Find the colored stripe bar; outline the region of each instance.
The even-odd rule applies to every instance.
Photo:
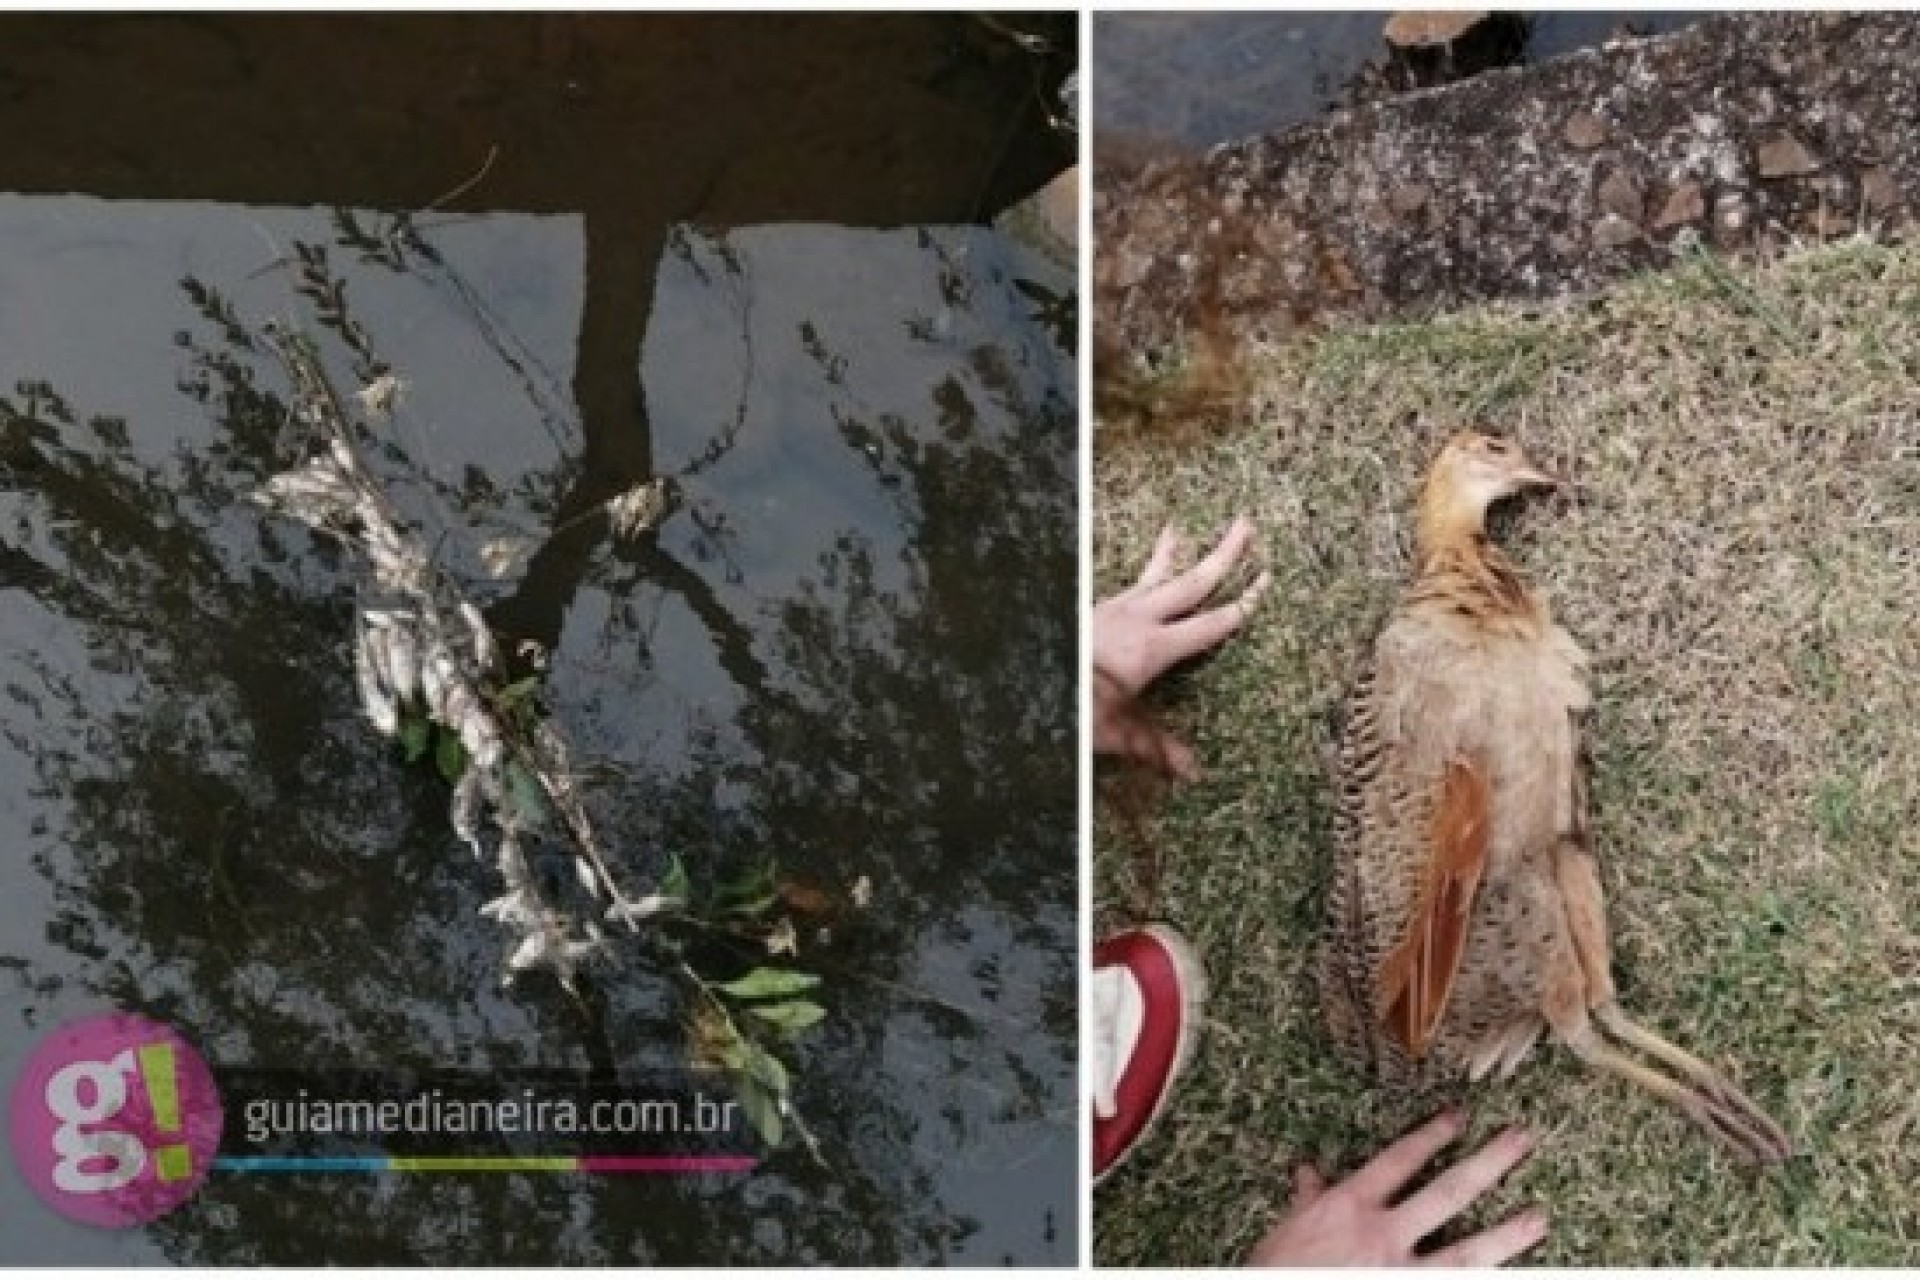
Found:
[[[749,1156],[665,1156],[659,1157],[587,1156],[580,1159],[580,1167],[583,1172],[598,1173],[740,1173],[752,1171],[759,1163],[758,1158]]]
[[[449,1157],[334,1156],[330,1157],[224,1157],[215,1159],[214,1169],[223,1172],[266,1173],[362,1173],[577,1172],[593,1174],[697,1173],[745,1173],[757,1168],[758,1158],[749,1156],[659,1156],[513,1157],[509,1156]]]
[[[487,1156],[483,1157],[393,1157],[388,1159],[386,1167],[394,1172],[434,1173],[453,1172],[575,1172],[580,1164],[574,1157],[517,1157]]]
[[[388,1168],[388,1158],[384,1156],[350,1157],[240,1157],[222,1156],[215,1159],[213,1168],[217,1171],[278,1173],[351,1172],[380,1172]]]

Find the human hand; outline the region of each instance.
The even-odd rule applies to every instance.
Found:
[[[1191,750],[1140,712],[1135,701],[1142,690],[1173,665],[1221,643],[1242,625],[1271,579],[1265,571],[1233,601],[1196,613],[1218,589],[1251,544],[1255,527],[1244,515],[1234,520],[1217,545],[1191,567],[1176,573],[1175,565],[1184,553],[1184,539],[1171,525],[1162,531],[1145,569],[1134,585],[1095,605],[1091,617],[1091,658],[1094,672],[1093,743],[1095,752],[1126,755],[1154,763],[1186,781],[1199,776]]]
[[[1484,1231],[1424,1255],[1415,1252],[1418,1242],[1454,1218],[1508,1174],[1533,1148],[1532,1138],[1523,1130],[1511,1127],[1413,1193],[1399,1199],[1402,1190],[1431,1158],[1465,1132],[1465,1118],[1450,1110],[1399,1140],[1346,1180],[1330,1187],[1311,1163],[1296,1169],[1293,1201],[1285,1217],[1255,1246],[1248,1266],[1432,1265],[1464,1268],[1500,1266],[1538,1244],[1547,1235],[1547,1214],[1536,1206]]]

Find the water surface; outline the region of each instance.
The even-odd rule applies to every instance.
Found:
[[[1266,13],[1133,12],[1097,14],[1094,24],[1095,99],[1093,116],[1097,136],[1111,134],[1186,148],[1201,148],[1290,127],[1342,105],[1355,78],[1387,52],[1381,35],[1389,12],[1288,12]],[[1679,29],[1698,18],[1694,13],[1599,11],[1531,13],[1523,57],[1536,62],[1599,44],[1625,25],[1647,33]]]
[[[788,1053],[822,1161],[789,1143],[750,1177],[599,1180],[547,1175],[262,1179],[219,1173],[188,1206],[149,1228],[116,1234],[63,1223],[0,1163],[0,1261],[94,1263],[1072,1262],[1075,1256],[1074,361],[1056,339],[1065,272],[979,225],[1066,161],[1045,109],[1072,52],[1038,58],[968,18],[8,18],[0,29],[0,455],[0,1076],[9,1080],[35,1037],[68,1017],[114,1005],[168,1020],[216,1062],[663,1067],[680,1061],[686,1003],[649,939],[626,945],[580,1003],[537,976],[500,988],[503,937],[476,909],[496,888],[447,828],[445,785],[400,761],[355,711],[349,657],[357,566],[325,542],[244,500],[286,457],[284,378],[256,335],[267,316],[314,329],[336,377],[352,386],[355,357],[295,293],[283,264],[296,243],[324,247],[358,319],[406,383],[381,469],[504,634],[552,651],[551,708],[591,773],[589,804],[632,879],[646,884],[675,852],[699,873],[726,874],[768,857],[832,895],[867,877],[873,903],[803,930],[801,963],[822,973],[830,1019]],[[675,475],[683,501],[651,536],[617,543],[599,522],[545,535],[639,479]],[[542,535],[526,568],[491,581],[476,547],[509,526]],[[1070,42],[1072,23],[1026,14],[1020,22]]]

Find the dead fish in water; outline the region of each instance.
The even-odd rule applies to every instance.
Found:
[[[666,479],[655,479],[636,484],[604,504],[617,537],[631,539],[656,526],[666,515],[671,502],[671,492]]]
[[[423,696],[430,716],[444,724],[449,722],[448,702],[452,689],[461,681],[458,666],[441,643],[436,642],[421,665],[421,683]]]
[[[275,474],[250,496],[254,502],[317,528],[340,522],[358,509],[362,497],[347,476],[329,459],[322,459],[291,471]]]
[[[604,892],[599,877],[589,860],[582,855],[577,854],[572,858],[577,878],[585,890],[597,897],[604,897]]]
[[[459,736],[465,746],[470,733],[478,734],[478,730],[468,730],[468,721],[480,711],[479,701],[469,685],[457,675],[448,682],[442,706],[444,713],[436,718]]]
[[[317,459],[300,467],[270,477],[256,496],[265,495],[269,505],[303,501],[331,504],[350,509],[358,504],[358,493],[351,481],[332,459]]]
[[[455,727],[463,746],[481,768],[490,770],[500,762],[504,748],[501,743],[500,733],[483,707],[475,702],[458,721]],[[449,697],[450,709],[453,699]]]
[[[383,373],[352,394],[369,418],[378,422],[384,422],[389,418],[406,385],[404,381],[392,373]]]
[[[374,632],[363,631],[356,652],[356,682],[364,713],[383,736],[393,737],[399,730],[398,708],[382,680],[373,647]]]
[[[496,866],[509,891],[524,894],[531,900],[535,895],[532,887],[531,874],[524,854],[520,847],[518,831],[510,824],[503,828],[496,854]]]
[[[450,822],[457,836],[469,845],[477,858],[484,858],[484,853],[479,834],[480,809],[483,798],[480,775],[475,769],[469,768],[461,777],[455,787],[450,805]]]
[[[387,655],[394,696],[403,703],[411,700],[420,692],[420,652],[412,629],[398,625],[386,633]]]
[[[395,684],[390,647],[391,627],[369,623],[361,627],[359,641],[362,658],[382,691],[391,698]]]
[[[372,556],[377,580],[389,590],[422,594],[428,589],[431,567],[425,555],[413,550],[404,550],[396,554],[384,557],[378,554]]]
[[[475,765],[485,776],[492,776],[505,760],[505,746],[498,737],[488,737],[476,748],[472,750]]]
[[[605,917],[609,920],[627,925],[630,930],[638,931],[640,921],[667,909],[683,905],[679,899],[656,893],[636,900],[623,898],[613,889],[614,903],[605,911]]]
[[[351,476],[358,466],[358,462],[349,444],[344,440],[334,436],[328,441],[335,465],[345,475]]]
[[[532,923],[537,917],[536,906],[524,890],[515,890],[490,900],[480,908],[479,914],[511,926],[525,926]]]
[[[497,645],[481,611],[472,602],[462,601],[459,606],[459,611],[471,634],[476,664],[482,671],[496,667],[499,657]]]
[[[504,536],[487,541],[480,549],[480,558],[490,577],[503,578],[517,569],[529,556],[531,548],[526,539],[508,536]]]
[[[572,937],[568,934],[569,919],[549,910],[541,912],[537,920],[508,959],[503,983],[510,985],[517,973],[536,967],[546,967],[552,970],[565,988],[573,992],[580,962],[603,952],[606,946],[604,939],[598,936]]]
[[[383,572],[382,567],[402,558],[408,550],[397,531],[385,520],[368,522],[364,535],[364,540],[369,557],[373,563],[377,573]]]

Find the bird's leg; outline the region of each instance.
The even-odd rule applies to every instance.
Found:
[[[1791,1153],[1791,1142],[1781,1128],[1713,1067],[1627,1017],[1616,1002],[1597,862],[1577,835],[1562,841],[1554,864],[1568,927],[1568,952],[1549,987],[1544,1011],[1557,1033],[1583,1060],[1626,1078],[1669,1101],[1746,1159],[1763,1165],[1778,1162]],[[1587,1014],[1609,1035],[1679,1074],[1679,1081],[1625,1057],[1601,1038]]]
[[[1626,1080],[1669,1103],[1745,1161],[1762,1165],[1776,1163],[1790,1154],[1790,1142],[1776,1124],[1722,1078],[1708,1070],[1713,1082],[1684,1083],[1634,1060],[1606,1042],[1590,1022],[1583,1022],[1576,1030],[1559,1029],[1559,1036],[1583,1062]]]
[[[1648,1028],[1631,1020],[1617,1004],[1610,1002],[1592,1010],[1592,1014],[1609,1035],[1679,1072],[1719,1119],[1719,1123],[1732,1125],[1749,1137],[1751,1155],[1761,1163],[1776,1163],[1791,1154],[1791,1142],[1785,1131],[1719,1071]]]
[[[1722,1079],[1712,1067],[1689,1052],[1628,1017],[1616,1002],[1609,1002],[1591,1009],[1592,1015],[1608,1035],[1670,1067],[1685,1077],[1704,1084]]]

